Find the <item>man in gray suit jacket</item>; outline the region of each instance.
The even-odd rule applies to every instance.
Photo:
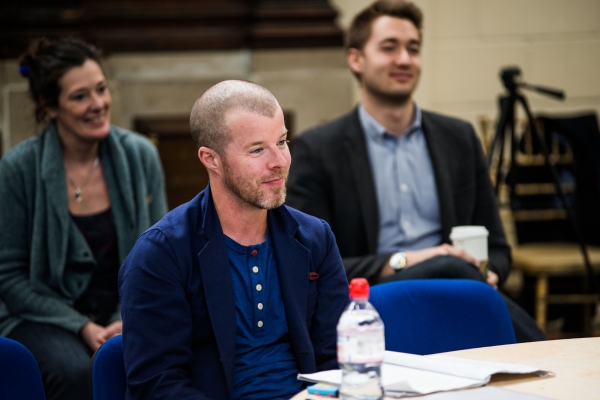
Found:
[[[421,110],[412,98],[421,72],[421,31],[422,13],[414,4],[399,0],[379,0],[356,16],[348,32],[347,63],[361,85],[361,104],[348,115],[300,135],[294,142],[289,181],[287,204],[328,221],[335,234],[348,277],[366,277],[372,284],[401,279],[440,278],[464,278],[485,281],[496,288],[504,282],[510,272],[511,255],[502,227],[481,144],[470,124],[456,119]],[[477,262],[471,255],[450,245],[449,235],[452,227],[462,225],[484,225],[489,232],[489,270],[484,278],[478,269]],[[505,296],[519,342],[543,339],[543,335],[525,312]]]

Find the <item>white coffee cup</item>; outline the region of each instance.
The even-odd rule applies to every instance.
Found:
[[[478,261],[480,264],[484,261],[488,261],[488,241],[489,231],[483,226],[454,226],[451,231],[450,236],[453,246],[464,250]]]

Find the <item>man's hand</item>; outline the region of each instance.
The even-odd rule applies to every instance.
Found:
[[[479,268],[479,264],[476,259],[463,250],[447,244],[440,244],[442,245],[415,251],[407,251],[406,254],[407,264],[405,268],[407,268],[424,261],[437,256],[450,255],[460,258],[470,263]]]
[[[86,343],[94,352],[105,342],[112,337],[122,333],[122,321],[116,321],[107,326],[106,328],[92,322],[88,322],[80,331],[82,337]]]
[[[476,259],[463,250],[452,246],[448,244],[441,244],[441,245],[420,250],[412,251],[405,251],[407,264],[404,268],[408,268],[416,264],[437,256],[450,255],[460,258],[474,265],[479,270],[479,264]],[[380,271],[379,280],[383,279],[394,274],[396,271],[389,266],[389,258],[385,265]],[[498,278],[496,274],[496,281]],[[488,276],[488,283],[490,278]]]

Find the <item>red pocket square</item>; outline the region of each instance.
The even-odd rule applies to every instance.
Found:
[[[316,272],[310,272],[309,280],[312,281],[318,280],[319,276]]]

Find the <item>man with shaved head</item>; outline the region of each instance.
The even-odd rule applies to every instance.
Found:
[[[209,185],[191,201],[173,210],[140,237],[120,271],[119,282],[123,321],[123,346],[129,399],[288,399],[304,388],[296,374],[337,368],[335,327],[348,298],[348,286],[341,258],[332,233],[327,223],[284,205],[288,172],[291,160],[282,110],[274,96],[266,89],[249,81],[223,81],[210,88],[194,104],[190,119],[191,134],[197,146],[198,158],[209,173]]]

